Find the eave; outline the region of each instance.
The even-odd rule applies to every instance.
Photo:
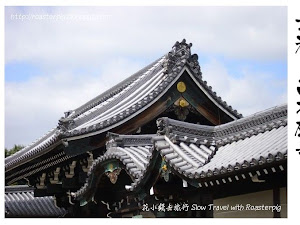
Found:
[[[57,134],[54,141],[43,143],[43,138],[32,144],[26,147],[20,152],[5,160],[6,171],[10,171],[24,165],[32,160],[40,157],[61,146],[67,155],[76,155],[93,150],[101,145],[97,143],[93,146],[86,145],[81,151],[72,153],[69,147],[79,143],[75,141],[83,142],[83,144],[90,143],[88,139],[92,139],[99,136],[104,137],[106,132],[114,130],[122,130],[122,126],[129,123],[135,118],[141,115],[152,107],[157,107],[157,114],[153,110],[148,117],[148,121],[156,117],[168,105],[172,103],[169,99],[164,99],[165,102],[158,102],[169,90],[184,73],[188,73],[200,90],[218,107],[233,120],[242,116],[240,115],[218,97],[202,79],[202,75],[199,64],[197,54],[191,55],[191,44],[187,44],[184,39],[181,43],[177,42],[169,53],[144,68],[124,81],[76,109],[66,112],[64,117],[61,118],[55,131]],[[145,82],[149,82],[152,88],[139,99],[134,99],[135,95],[130,96],[131,91],[136,91]],[[110,109],[109,105],[127,101],[138,101],[133,104],[123,105],[122,112],[108,114],[106,111]],[[104,121],[101,113],[107,113],[106,118]],[[105,139],[100,141],[104,146]],[[141,121],[139,125],[144,125]],[[149,79],[153,79],[150,83]],[[134,85],[135,89],[131,89]]]
[[[168,169],[193,186],[200,187],[223,183],[230,183],[234,180],[252,179],[253,176],[264,174],[269,175],[273,173],[286,170],[287,148],[287,113],[286,106],[280,106],[268,110],[224,125],[212,127],[185,123],[165,118],[158,120],[159,131],[159,135],[152,137],[153,143],[152,155],[159,153],[161,157],[148,158],[147,162],[145,167],[140,167],[137,159],[131,160],[133,156],[127,155],[120,157],[118,152],[123,151],[130,146],[134,149],[150,144],[139,140],[139,136],[125,136],[127,135],[116,136],[108,142],[107,152],[96,160],[92,170],[88,174],[93,177],[93,172],[105,164],[105,161],[113,158],[120,161],[123,165],[125,170],[131,175],[131,168],[138,168],[139,174],[133,174],[135,181],[130,185],[126,186],[127,190],[133,192],[138,191],[140,186],[145,184],[147,181],[146,173],[151,173],[149,165],[163,165],[160,163],[165,162]],[[89,178],[86,183],[80,190],[73,194],[74,199],[87,199],[86,193],[92,193],[90,182],[92,182],[92,178]],[[136,139],[131,146],[126,142],[126,138]],[[182,128],[186,133],[181,132],[181,136],[175,133]],[[148,183],[148,188],[154,185],[155,178],[150,186]],[[204,135],[199,137],[194,135],[196,133]],[[224,128],[229,130],[224,132]],[[135,166],[134,161],[138,162]]]

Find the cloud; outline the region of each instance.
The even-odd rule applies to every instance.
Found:
[[[176,41],[185,38],[196,46],[195,50],[205,54],[220,54],[230,58],[262,60],[277,60],[286,58],[287,38],[287,7],[281,7],[80,7],[47,7],[43,8],[35,7],[24,8],[7,7],[6,14],[6,56],[6,62],[21,61],[35,62],[51,66],[63,66],[96,65],[103,60],[115,55],[133,55],[138,56],[153,55],[159,57],[171,48]],[[24,15],[89,15],[100,16],[100,18],[91,21],[81,20],[23,20],[12,19],[12,16],[20,13]]]
[[[93,76],[88,74],[80,75],[67,72],[62,72],[54,74],[48,74],[34,77],[27,81],[19,83],[13,82],[7,82],[5,85],[5,131],[6,129],[5,146],[10,148],[15,144],[21,144],[26,145],[41,136],[52,128],[57,126],[58,119],[63,116],[63,112],[76,108],[93,98],[140,69],[142,65],[120,58],[111,61],[102,72],[105,75]]]
[[[64,111],[76,108],[168,52],[176,41],[180,41],[184,38],[193,44],[192,52],[212,58],[219,56],[228,60],[240,60],[266,62],[286,62],[287,42],[287,7],[5,7],[5,64],[21,65],[27,64],[38,67],[40,72],[39,76],[33,76],[22,82],[5,82],[5,147],[11,147],[15,144],[28,144],[57,125],[58,119],[62,116]],[[286,81],[279,79],[271,79],[274,75],[265,71],[255,72],[246,68],[239,78],[229,70],[226,63],[214,60],[204,63],[200,62],[204,77],[217,93],[232,106],[245,115],[286,101],[286,91],[280,91],[286,85]],[[30,19],[20,20],[12,17],[18,14],[28,16],[32,15],[95,16],[92,20],[77,19],[54,20],[48,19],[44,20]]]
[[[230,74],[228,70],[223,63],[215,59],[211,59],[211,60],[202,65],[203,79],[207,81],[217,93],[224,100],[234,108],[236,109],[245,116],[249,115],[280,104],[287,103],[287,96],[286,94],[287,82],[285,78],[278,78],[277,75],[265,72],[255,72],[250,69],[252,68],[244,68],[239,77],[234,74]]]
[[[139,64],[123,58],[119,58],[111,61],[103,71],[99,72],[99,76],[93,76],[88,74],[82,75],[78,75],[66,72],[62,72],[54,74],[48,74],[31,78],[30,80],[21,83],[11,82],[6,83],[5,88],[5,99],[6,141],[5,145],[10,148],[15,144],[21,144],[25,145],[38,138],[57,125],[58,119],[62,116],[65,111],[76,108],[98,95],[143,67],[144,65]],[[227,69],[223,63],[212,58],[210,61],[202,65],[203,79],[207,81],[222,99],[232,106],[245,116],[279,104],[287,102],[286,89],[286,80],[280,80],[276,79],[273,83],[272,74],[253,73],[250,69],[244,69],[242,77],[237,78],[229,73]],[[273,90],[284,89],[280,92]]]

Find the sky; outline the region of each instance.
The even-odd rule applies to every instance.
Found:
[[[27,145],[39,138],[57,125],[59,118],[63,116],[63,112],[76,108],[170,51],[175,42],[185,38],[188,43],[192,43],[192,54],[198,54],[203,77],[222,99],[245,116],[287,102],[287,7],[256,7],[147,7],[5,7],[5,148],[11,148],[15,144]]]

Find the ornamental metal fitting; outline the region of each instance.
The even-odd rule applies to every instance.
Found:
[[[171,172],[167,165],[165,161],[165,157],[163,157],[162,160],[161,168],[161,172],[160,176],[167,182],[169,181],[170,177],[169,175]]]
[[[117,182],[118,176],[120,174],[121,170],[121,168],[117,168],[119,169],[116,169],[111,172],[109,171],[105,172],[106,176],[109,178],[111,183],[114,184]]]
[[[186,90],[186,86],[184,82],[182,81],[181,81],[177,83],[177,90],[181,93],[185,92]]]
[[[178,120],[184,121],[189,113],[189,108],[187,107],[178,106],[177,108],[176,105],[174,110],[176,117],[177,115]]]

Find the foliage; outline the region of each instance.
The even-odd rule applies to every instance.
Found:
[[[9,156],[14,154],[15,153],[19,151],[23,148],[25,147],[22,145],[14,145],[14,147],[10,149],[5,148],[5,158]]]

